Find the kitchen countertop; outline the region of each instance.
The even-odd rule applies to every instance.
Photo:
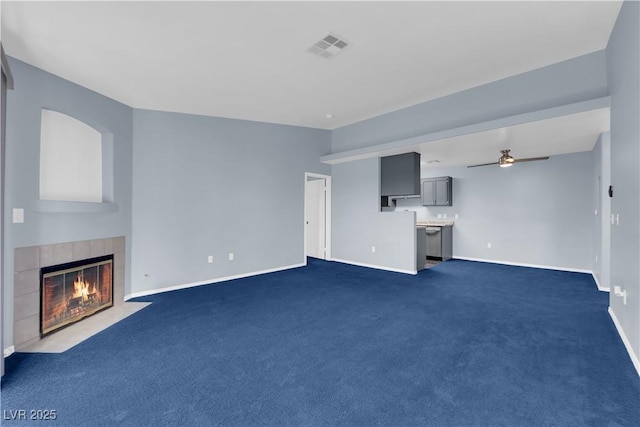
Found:
[[[416,222],[416,226],[418,227],[437,226],[441,227],[446,226],[451,226],[455,225],[453,220],[443,219],[433,219],[435,220],[417,221]]]

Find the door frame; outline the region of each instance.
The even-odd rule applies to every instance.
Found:
[[[303,252],[304,264],[307,264],[306,248],[307,246],[307,234],[306,219],[307,215],[306,208],[307,210],[306,201],[306,184],[310,178],[319,179],[325,179],[325,196],[326,194],[325,203],[325,260],[331,260],[331,190],[331,176],[327,175],[308,172],[305,172],[304,177],[303,217],[302,219],[304,239],[303,240]]]
[[[596,253],[600,254],[599,269],[600,275],[598,284],[598,289],[602,291],[610,291],[611,283],[611,236],[612,230],[611,223],[612,199],[608,194],[608,189],[611,184],[611,151],[610,130],[601,134],[601,168],[600,172],[599,205],[601,226],[600,229],[600,248],[596,248]]]
[[[0,77],[1,81],[0,128],[0,243],[0,277],[0,351],[2,351],[0,362],[0,377],[4,376],[4,361],[5,357],[4,336],[4,311],[3,306],[5,302],[4,276],[5,272],[4,257],[4,242],[5,238],[4,219],[4,210],[5,205],[4,201],[6,181],[4,176],[5,172],[6,122],[6,102],[7,90],[13,89],[14,84],[12,75],[7,58],[4,51],[2,43],[0,41]],[[10,323],[13,324],[13,318]],[[8,348],[13,348],[13,345]]]

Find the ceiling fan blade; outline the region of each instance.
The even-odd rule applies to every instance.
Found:
[[[491,163],[479,164],[475,165],[467,166],[468,168],[477,167],[483,166],[496,165],[499,163],[497,162],[493,162]]]
[[[525,162],[533,161],[546,160],[550,158],[547,156],[545,157],[526,158],[522,159],[514,159],[514,163]]]

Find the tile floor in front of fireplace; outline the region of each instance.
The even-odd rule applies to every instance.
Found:
[[[37,342],[20,351],[31,353],[61,353],[71,348],[85,340],[120,321],[151,304],[148,302],[125,302],[95,314],[63,329],[57,331]]]

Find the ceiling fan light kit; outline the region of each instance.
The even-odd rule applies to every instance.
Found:
[[[510,150],[501,150],[502,155],[499,159],[498,163],[499,167],[503,167],[504,168],[509,167],[513,165],[514,161],[513,157],[509,155]]]

